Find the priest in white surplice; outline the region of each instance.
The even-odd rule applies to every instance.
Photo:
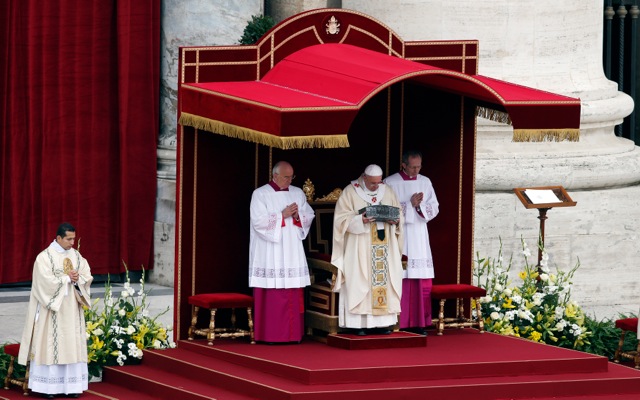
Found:
[[[268,343],[285,342],[300,342],[304,334],[304,288],[310,284],[309,271],[302,241],[306,238],[315,215],[307,201],[304,193],[299,187],[289,186],[294,178],[293,168],[289,163],[282,161],[274,165],[272,172],[273,180],[253,192],[250,207],[250,221],[249,286],[253,288],[255,307],[254,330],[255,340]]]
[[[431,325],[432,321],[431,304],[431,289],[434,276],[434,267],[428,232],[427,223],[438,215],[439,209],[439,204],[430,179],[419,173],[422,166],[422,156],[420,152],[414,151],[406,151],[402,157],[401,171],[386,178],[385,182],[394,189],[399,199],[404,219],[404,244],[403,253],[407,258],[407,264],[404,273],[400,321],[400,329],[426,335],[426,327]]]
[[[402,239],[402,219],[385,223],[368,218],[366,214],[358,212],[367,206],[378,205],[400,206],[394,191],[382,182],[382,169],[374,164],[368,166],[363,174],[344,189],[336,204],[334,216],[333,245],[331,262],[338,270],[333,290],[339,293],[339,327],[352,329],[357,335],[365,335],[371,333],[390,333],[390,328],[397,323],[402,287],[402,266],[401,261]]]
[[[90,286],[93,279],[88,263],[73,246],[75,239],[75,228],[67,223],[62,223],[58,228],[55,240],[43,251],[38,255],[34,264],[31,292],[26,321],[22,336],[18,362],[24,366],[30,360],[29,381],[28,386],[32,391],[44,394],[48,398],[53,398],[57,393],[76,397],[88,388],[87,341],[83,307],[90,305]]]

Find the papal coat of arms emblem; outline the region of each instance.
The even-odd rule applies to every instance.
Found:
[[[340,25],[339,21],[334,17],[336,16],[331,16],[326,25],[326,33],[329,34],[334,35],[339,33],[340,31]]]

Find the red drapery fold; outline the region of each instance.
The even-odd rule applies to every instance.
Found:
[[[122,260],[132,269],[151,268],[153,259],[153,230],[156,184],[156,146],[159,116],[159,44],[160,0],[119,1],[115,0],[70,1],[8,0],[0,4],[0,94],[0,112],[2,116],[0,165],[0,283],[29,281],[35,256],[54,239],[56,226],[65,220],[75,225],[83,254],[88,259],[94,274],[123,272]]]

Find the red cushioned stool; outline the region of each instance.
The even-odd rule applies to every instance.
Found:
[[[188,339],[193,340],[195,335],[206,336],[208,340],[208,344],[213,345],[214,338],[233,338],[249,336],[252,344],[255,344],[253,325],[252,312],[254,301],[252,296],[236,293],[208,293],[191,296],[188,299],[189,304],[192,305],[192,316],[191,325],[188,332]],[[217,309],[231,309],[231,328],[215,328],[215,317]],[[247,312],[248,327],[249,331],[236,328],[235,324],[236,320],[235,313],[235,308],[245,308]],[[205,308],[210,310],[210,319],[209,328],[205,329],[196,329],[199,308]]]
[[[29,396],[28,385],[29,372],[28,361],[27,364],[25,377],[21,378],[20,377],[16,378],[12,377],[14,370],[14,363],[18,356],[20,348],[20,343],[14,344],[8,344],[4,346],[4,352],[10,356],[10,360],[6,376],[4,382],[4,389],[9,389],[9,384],[13,384],[21,387],[25,396]]]
[[[480,307],[479,298],[486,295],[486,290],[469,284],[436,284],[432,285],[431,298],[440,300],[437,328],[437,335],[442,335],[445,327],[457,328],[470,327],[478,327],[481,333],[484,332],[484,324]],[[456,299],[456,306],[457,316],[454,318],[444,318],[444,307],[447,299]],[[471,299],[472,302],[471,307],[475,304],[477,313],[475,317],[467,318],[464,315],[464,299]]]
[[[629,332],[634,332],[632,333],[637,334],[638,330],[638,318],[626,318],[624,319],[620,319],[615,321],[615,326],[622,330],[618,348],[615,353],[614,358],[614,362],[619,363],[620,361],[620,357],[626,358],[634,361],[636,369],[640,369],[640,341],[638,344],[638,348],[634,351],[629,351],[623,352],[623,347],[625,339],[625,335]]]

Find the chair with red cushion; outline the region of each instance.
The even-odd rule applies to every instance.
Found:
[[[484,332],[484,324],[482,316],[479,298],[486,295],[486,290],[469,284],[433,284],[431,294],[432,298],[440,300],[439,311],[437,326],[437,334],[442,335],[445,327],[456,328],[473,327],[477,327],[481,333]],[[445,302],[449,299],[456,299],[456,317],[444,318],[444,312]],[[476,312],[476,316],[471,318],[464,317],[464,299],[470,299],[472,309],[475,304]]]
[[[13,384],[21,387],[25,396],[28,396],[29,393],[28,386],[29,371],[28,362],[27,363],[25,377],[18,377],[16,378],[12,377],[14,370],[14,363],[18,356],[20,350],[20,346],[19,342],[14,344],[8,344],[4,346],[4,352],[10,356],[10,360],[6,376],[4,382],[4,389],[9,389],[9,384]]]
[[[640,341],[638,344],[638,348],[634,351],[627,351],[625,352],[622,350],[624,345],[625,337],[628,332],[633,332],[633,334],[637,334],[638,330],[638,318],[625,318],[623,319],[619,319],[615,321],[615,326],[622,330],[621,334],[618,348],[615,353],[614,358],[614,362],[619,363],[621,357],[632,360],[634,361],[636,369],[640,369]]]
[[[188,332],[188,339],[193,340],[195,335],[206,336],[208,340],[208,344],[213,345],[214,338],[233,338],[249,336],[252,344],[255,344],[253,326],[252,312],[254,301],[252,296],[236,293],[207,293],[190,296],[187,300],[192,307],[192,316],[191,325]],[[215,317],[218,309],[231,309],[231,327],[225,328],[215,328]],[[249,330],[238,329],[235,325],[236,321],[235,312],[235,308],[246,308],[248,325]],[[210,318],[209,327],[200,329],[196,328],[198,317],[199,308],[205,308],[210,310]]]

